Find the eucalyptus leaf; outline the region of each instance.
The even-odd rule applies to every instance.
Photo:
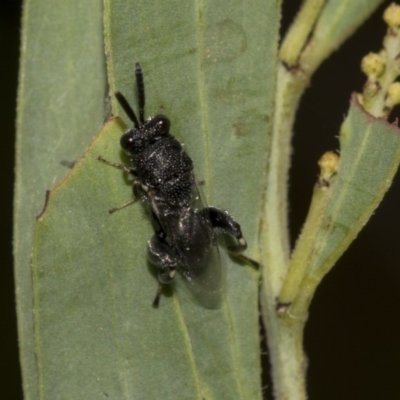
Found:
[[[34,347],[31,260],[33,227],[36,216],[43,207],[46,192],[70,170],[62,165],[62,161],[74,161],[82,154],[91,138],[96,134],[104,119],[104,97],[106,84],[102,32],[102,2],[98,0],[78,1],[74,0],[57,4],[43,0],[25,0],[23,9],[21,55],[18,97],[15,200],[14,215],[14,244],[16,292],[20,357],[25,399],[38,399],[37,373]]]

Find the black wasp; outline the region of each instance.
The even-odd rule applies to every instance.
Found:
[[[216,233],[226,233],[236,238],[238,244],[228,247],[229,251],[258,267],[258,263],[240,254],[248,247],[242,235],[240,225],[225,211],[219,208],[202,206],[193,170],[193,163],[180,144],[170,132],[170,121],[165,115],[157,115],[144,120],[145,94],[142,70],[140,64],[136,62],[135,71],[139,105],[139,120],[124,96],[116,91],[115,96],[134,126],[123,134],[120,140],[121,147],[128,153],[135,168],[109,162],[100,157],[101,161],[122,168],[134,177],[133,189],[134,198],[140,196],[149,209],[155,234],[148,242],[148,258],[158,269],[159,286],[152,306],[158,305],[163,285],[172,283],[177,270],[191,283],[202,291],[217,293],[221,283],[221,270],[218,264],[219,260]]]

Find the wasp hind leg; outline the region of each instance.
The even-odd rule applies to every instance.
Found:
[[[230,253],[236,257],[250,264],[254,267],[258,269],[260,265],[258,262],[242,254],[247,248],[247,243],[243,236],[240,225],[234,219],[228,212],[219,208],[215,207],[208,207],[202,211],[208,215],[211,221],[212,226],[217,232],[221,232],[232,236],[237,239],[237,244],[228,246],[227,248]]]

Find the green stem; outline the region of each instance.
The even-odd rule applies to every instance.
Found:
[[[326,1],[327,0],[307,0],[303,5],[300,11],[285,38],[282,44],[280,52],[280,59],[289,66],[297,65],[300,54],[303,49],[313,27]]]
[[[267,305],[262,302],[262,307],[265,313],[271,317],[266,320],[268,332],[268,344],[272,366],[272,375],[275,400],[306,400],[307,396],[305,384],[306,368],[306,361],[303,349],[303,334],[305,319],[289,320],[283,319],[276,317],[274,302],[271,302]]]
[[[300,73],[294,74],[282,65],[278,66],[277,90],[273,132],[271,146],[271,157],[269,162],[267,178],[267,187],[261,232],[263,269],[262,292],[261,296],[262,314],[268,333],[268,344],[273,373],[272,374],[276,400],[298,400],[306,399],[304,368],[304,357],[302,349],[302,332],[304,321],[283,321],[276,312],[276,299],[281,289],[289,264],[290,251],[287,224],[287,185],[290,160],[290,144],[293,123],[299,100],[308,82]]]
[[[317,237],[321,231],[327,206],[331,196],[331,186],[333,182],[333,176],[337,173],[339,157],[334,152],[328,152],[323,155],[319,162],[321,169],[321,173],[315,187],[309,211],[302,231],[292,255],[289,270],[278,299],[278,303],[282,306],[282,311],[285,311],[285,306],[289,306],[294,302],[300,291],[302,283],[309,268],[311,258],[315,250],[315,245]],[[303,316],[307,314],[307,309],[302,309],[300,314],[294,314],[297,316]]]

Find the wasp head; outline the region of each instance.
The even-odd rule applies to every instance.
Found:
[[[161,139],[170,136],[169,130],[170,126],[170,121],[165,115],[157,115],[150,118],[136,128],[130,129],[123,134],[120,140],[121,147],[130,154],[138,154],[146,148],[152,145]]]

